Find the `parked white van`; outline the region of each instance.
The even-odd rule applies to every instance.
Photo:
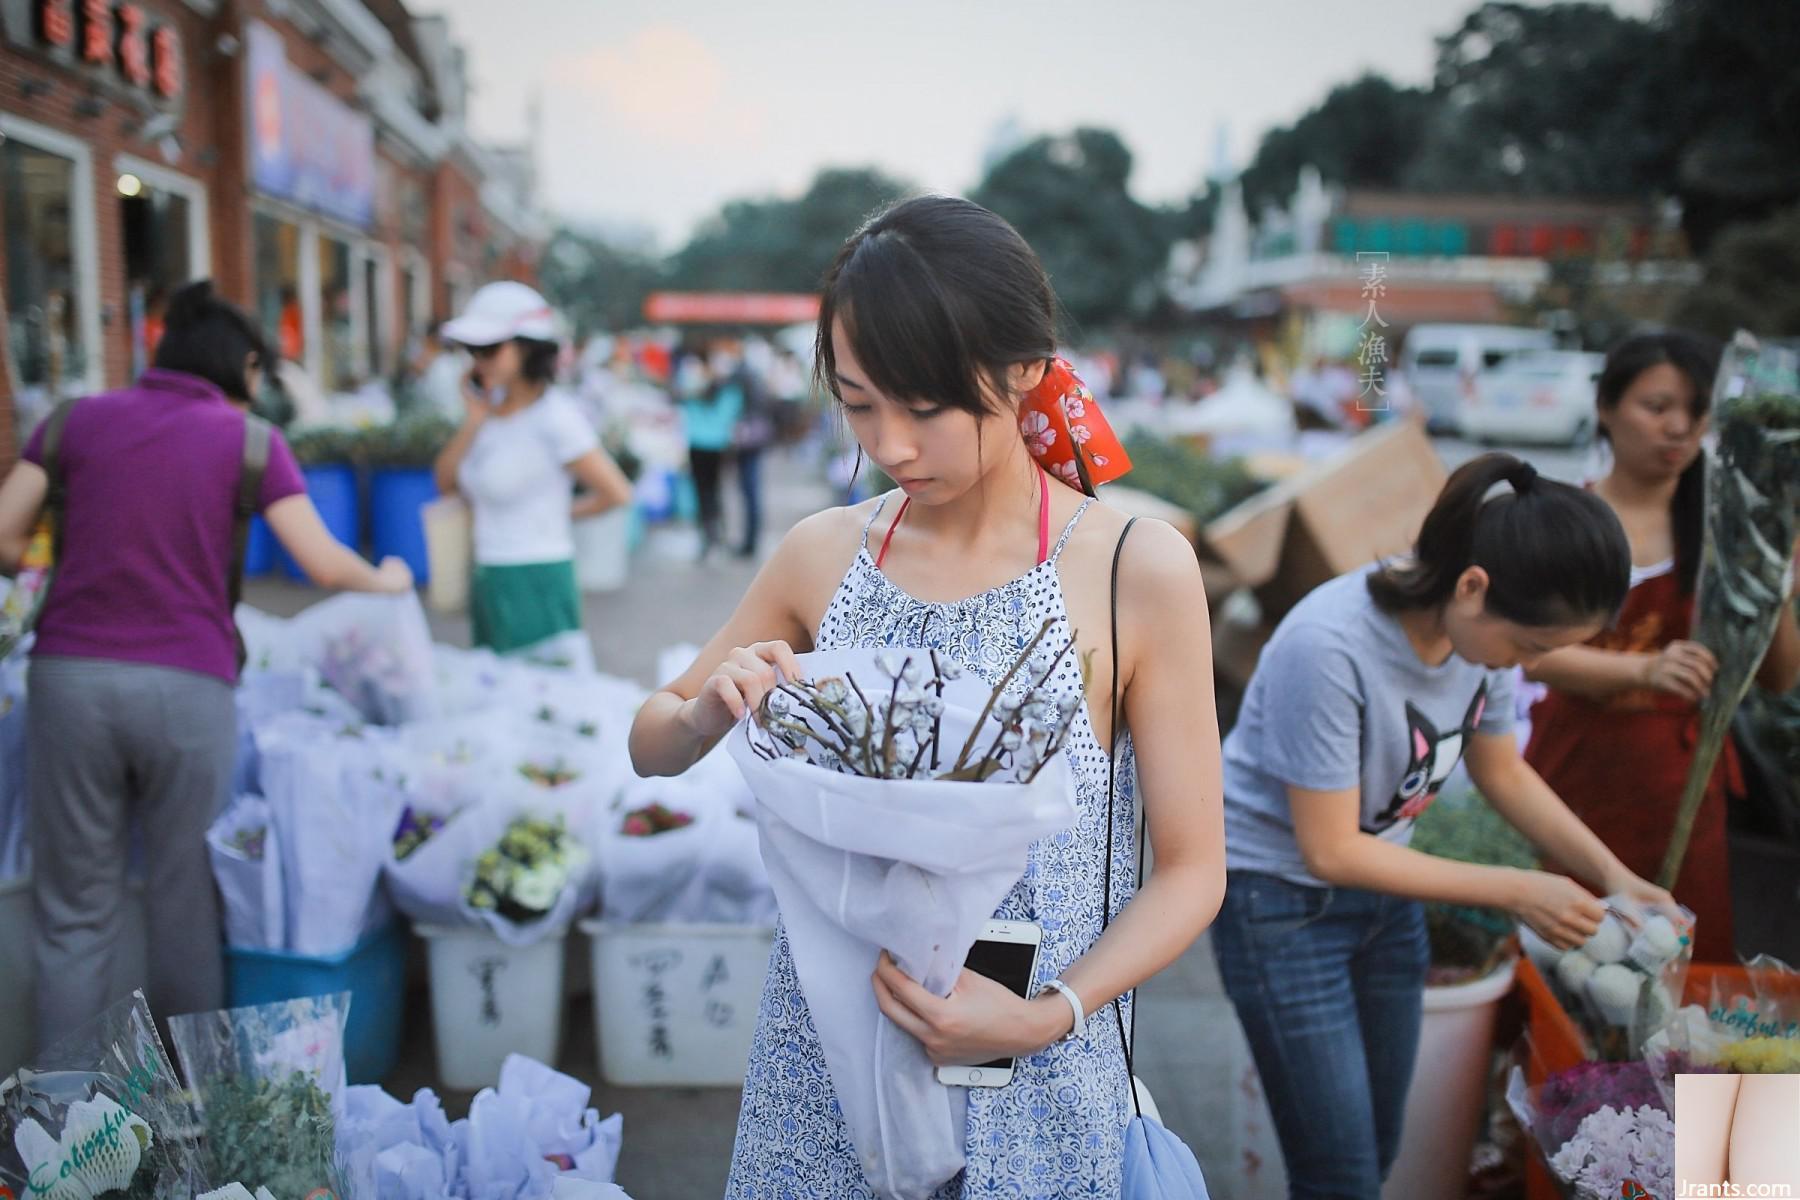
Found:
[[[1467,324],[1420,324],[1407,332],[1400,356],[1400,368],[1432,430],[1452,433],[1460,431],[1460,412],[1465,398],[1473,394],[1477,373],[1497,367],[1514,353],[1555,348],[1554,336],[1550,331],[1514,326]]]
[[[1579,446],[1589,443],[1595,431],[1597,383],[1605,363],[1605,354],[1533,350],[1513,355],[1495,369],[1479,372],[1473,392],[1465,398],[1459,410],[1462,435],[1475,441],[1498,443],[1550,443]]]

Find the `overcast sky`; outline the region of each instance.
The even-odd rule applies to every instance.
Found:
[[[1292,121],[1338,83],[1371,69],[1410,85],[1429,81],[1436,36],[1453,30],[1477,0],[982,0],[773,0],[415,0],[418,11],[444,11],[469,55],[474,88],[471,124],[480,138],[523,138],[532,96],[541,98],[543,203],[560,217],[650,228],[664,249],[681,245],[695,224],[731,197],[797,193],[820,166],[870,164],[935,191],[963,192],[978,182],[983,153],[1007,121],[1028,136],[1091,124],[1119,131],[1135,155],[1133,190],[1146,203],[1189,195],[1218,157],[1221,130],[1231,163],[1242,166],[1267,128]],[[1613,8],[1648,17],[1654,0],[1615,0]]]

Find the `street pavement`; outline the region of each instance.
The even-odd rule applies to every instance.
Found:
[[[1203,936],[1183,957],[1142,989],[1136,1066],[1169,1127],[1196,1149],[1216,1200],[1259,1200],[1285,1195],[1285,1176],[1262,1094],[1239,1024],[1221,986],[1208,938]],[[737,1089],[621,1089],[599,1082],[585,945],[571,942],[564,1037],[558,1068],[595,1085],[595,1106],[624,1115],[624,1145],[617,1180],[636,1200],[693,1200],[720,1196],[727,1171],[739,1103]],[[725,555],[698,565],[691,530],[671,527],[652,531],[621,591],[586,596],[585,619],[601,670],[655,686],[658,654],[667,646],[704,641],[721,625],[754,576],[757,565]],[[385,1085],[402,1099],[435,1082],[429,1003],[421,961],[414,961],[403,1062]],[[833,499],[808,465],[797,462],[770,465],[767,528],[782,531]],[[266,579],[249,582],[246,599],[257,607],[288,616],[323,597],[314,589]],[[1572,480],[1581,476],[1586,452],[1524,451],[1546,475]],[[467,619],[432,613],[433,634],[443,642],[468,645]],[[1439,447],[1450,467],[1480,452],[1481,447],[1445,440]],[[469,1094],[441,1093],[453,1116],[465,1111]]]

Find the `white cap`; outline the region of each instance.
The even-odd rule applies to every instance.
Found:
[[[467,346],[487,346],[522,337],[551,342],[559,340],[556,314],[546,299],[536,290],[520,282],[504,281],[484,285],[473,294],[462,314],[444,324],[441,332],[444,340]]]

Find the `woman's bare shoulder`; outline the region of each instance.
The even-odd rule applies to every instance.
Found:
[[[1129,589],[1138,594],[1177,599],[1205,596],[1194,545],[1180,531],[1161,519],[1145,517],[1132,524],[1119,561],[1121,592]],[[1131,518],[1124,512],[1101,501],[1091,504],[1071,542],[1069,552],[1078,555],[1086,572],[1098,569],[1110,577],[1113,556]]]

